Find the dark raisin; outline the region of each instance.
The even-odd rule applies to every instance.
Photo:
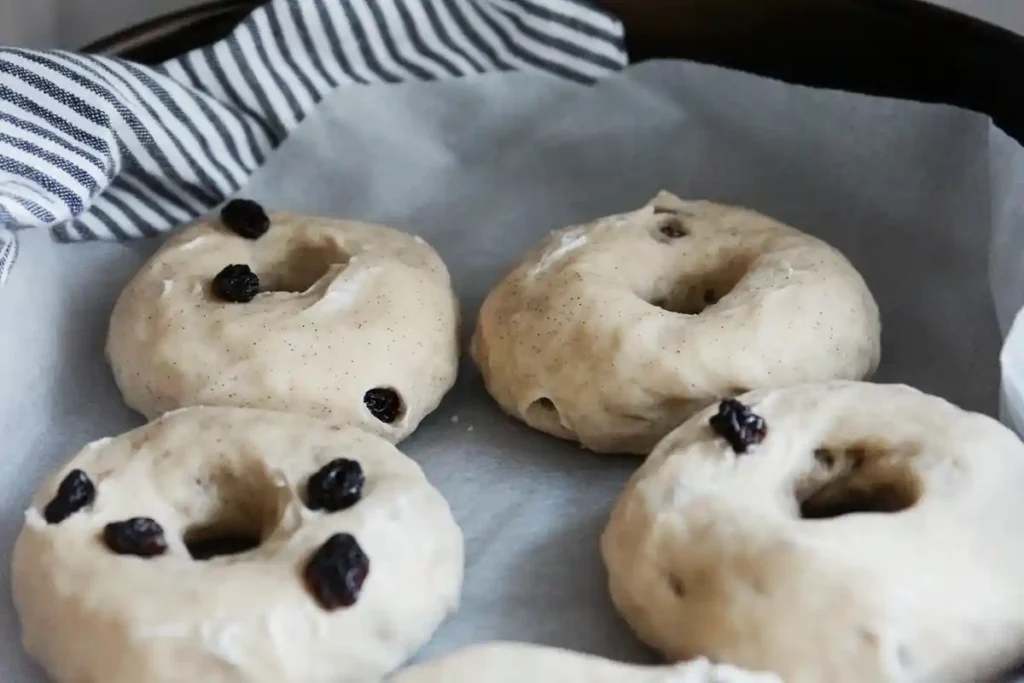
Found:
[[[397,393],[391,389],[383,388],[375,388],[368,391],[364,394],[364,403],[374,417],[383,422],[389,424],[394,422],[397,418],[401,409],[401,401]]]
[[[228,202],[221,211],[220,217],[225,226],[237,234],[248,239],[257,239],[267,232],[270,226],[270,220],[263,208],[255,201],[244,199],[235,199]]]
[[[122,521],[110,523],[105,526],[103,535],[104,541],[108,548],[115,553],[123,555],[133,555],[143,557],[150,557],[160,555],[166,552],[168,546],[164,535],[164,531],[160,524],[151,518],[137,517]]]
[[[661,220],[659,230],[663,236],[673,239],[680,238],[686,236],[687,232],[682,222],[678,217],[673,215]]]
[[[307,483],[307,505],[312,510],[325,510],[329,512],[335,512],[351,507],[360,500],[365,479],[364,472],[358,462],[344,458],[340,458],[327,463],[310,477]]]
[[[721,402],[717,413],[709,419],[709,423],[712,429],[729,443],[735,453],[745,453],[749,447],[761,442],[767,434],[767,426],[765,420],[751,411],[749,407],[735,399],[726,399]]]
[[[85,472],[76,468],[66,475],[59,485],[56,495],[44,508],[44,518],[50,524],[56,524],[61,522],[93,502],[95,498],[95,486]]]
[[[225,301],[236,303],[246,303],[252,300],[259,291],[259,278],[247,265],[232,264],[227,266],[213,278],[213,292],[219,298]]]
[[[320,605],[327,610],[332,610],[353,605],[358,599],[362,587],[368,575],[370,564],[369,559],[352,535],[345,533],[339,533],[330,537],[311,557],[305,568],[304,577],[310,590]]]

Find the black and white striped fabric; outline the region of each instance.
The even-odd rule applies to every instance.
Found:
[[[59,241],[122,240],[156,235],[205,213],[236,191],[286,136],[329,93],[337,87],[446,79],[487,72],[535,69],[586,84],[627,65],[621,22],[583,0],[274,0],[255,11],[223,41],[152,68],[113,58],[56,51],[0,49],[0,284],[5,279],[16,256],[15,230],[31,227],[50,228]]]

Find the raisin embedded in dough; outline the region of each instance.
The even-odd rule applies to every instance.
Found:
[[[223,301],[235,303],[247,303],[253,300],[258,293],[260,285],[258,276],[245,264],[233,264],[225,267],[215,276],[212,282],[212,290],[215,296]]]
[[[459,308],[447,267],[434,249],[419,237],[382,225],[284,212],[267,212],[271,227],[254,239],[243,239],[216,220],[196,223],[171,236],[138,271],[119,296],[111,316],[105,351],[116,383],[126,404],[149,419],[179,408],[197,405],[248,407],[307,415],[335,425],[355,425],[397,444],[412,433],[454,385],[459,363]],[[221,219],[245,232],[251,217],[259,230],[261,209],[244,204],[228,204]]]
[[[998,681],[1024,658],[1024,536],[1019,531],[1024,512],[1024,442],[998,421],[905,386],[852,381],[830,381],[754,391],[700,412],[668,434],[632,476],[615,504],[599,544],[613,604],[640,639],[672,661],[697,652],[715,653],[715,660],[777,673],[787,683],[881,683]],[[736,457],[736,447],[748,445],[753,436],[759,441],[748,457]],[[723,423],[725,438],[709,438],[709,422]]]
[[[867,379],[877,370],[881,352],[880,312],[864,279],[838,250],[818,238],[752,210],[704,201],[686,201],[664,191],[638,209],[557,230],[540,243],[486,295],[471,343],[472,358],[480,369],[487,391],[505,412],[533,428],[601,453],[647,454],[662,437],[695,413],[736,395],[736,388],[773,388],[818,381]],[[756,439],[757,429],[743,433]]]
[[[268,230],[270,226],[270,219],[262,206],[253,200],[241,199],[233,199],[226,204],[221,211],[220,217],[225,226],[240,236],[249,239],[257,239],[263,236]]]
[[[340,458],[329,462],[312,475],[307,484],[307,504],[310,509],[331,512],[347,509],[359,501],[365,482],[365,475],[359,462],[344,458]]]
[[[332,536],[315,552],[306,566],[304,574],[311,591],[321,606],[328,611],[353,605],[357,601],[364,582],[367,578],[370,568],[370,561],[354,536],[346,533],[340,533]]]
[[[109,523],[104,529],[103,536],[106,546],[114,553],[124,555],[132,555],[142,557],[151,557],[164,554],[167,550],[167,543],[162,526],[153,519],[145,517],[136,517],[121,521]]]
[[[61,481],[55,496],[46,506],[44,510],[44,517],[49,524],[57,524],[63,521],[73,514],[86,507],[94,501],[96,493],[95,486],[85,471],[77,469],[72,471]]]
[[[354,427],[336,426],[310,416],[235,407],[191,407],[168,413],[139,428],[85,447],[42,484],[25,513],[11,561],[10,586],[26,652],[44,667],[53,683],[172,683],[210,681],[221,683],[290,683],[380,681],[419,650],[460,603],[464,569],[464,539],[447,502],[416,463],[382,437]],[[57,525],[43,517],[62,481],[80,481],[76,472],[97,472],[99,494],[92,507]]]

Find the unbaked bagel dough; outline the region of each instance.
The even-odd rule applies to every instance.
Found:
[[[435,409],[456,378],[458,359],[458,308],[446,268],[437,253],[420,238],[383,226],[280,212],[270,214],[270,229],[256,240],[241,237],[216,220],[198,223],[171,237],[129,282],[112,312],[106,351],[116,382],[129,406],[150,418],[181,406],[218,405],[270,409],[311,415],[337,424],[352,424],[397,442],[412,432],[425,415]],[[258,276],[260,293],[246,304],[221,301],[212,292],[212,280],[226,265],[247,265]],[[400,405],[391,423],[377,418],[366,407],[368,390],[394,390]]]
[[[834,382],[750,393],[738,400],[764,421],[764,439],[738,454],[711,426],[712,406],[667,435],[629,482],[600,541],[614,603],[641,639],[676,660],[701,655],[740,666],[777,672],[788,683],[981,683],[1024,654],[1024,495],[1024,445],[1001,423],[905,386]]]
[[[648,453],[657,441],[687,417],[719,398],[755,389],[834,379],[863,379],[875,372],[880,356],[880,313],[864,281],[842,254],[822,241],[749,210],[702,201],[684,201],[664,191],[640,209],[554,232],[494,288],[482,305],[471,349],[490,393],[505,411],[535,428],[599,452]]]
[[[416,464],[380,437],[355,429],[334,427],[306,416],[232,408],[191,408],[169,413],[141,428],[88,445],[44,484],[31,503],[14,550],[12,576],[14,602],[21,621],[24,647],[60,683],[179,683],[183,681],[233,683],[361,683],[378,680],[418,649],[458,604],[463,573],[463,539],[446,502]],[[107,544],[108,525],[142,517],[161,526],[164,551],[149,557],[114,553]],[[331,564],[347,582],[330,603],[320,603],[326,585],[306,578],[316,552],[337,537],[350,540]],[[346,507],[322,507],[324,486],[315,497],[308,494],[310,476],[339,459],[358,463],[363,485],[351,477],[334,479],[334,494]],[[94,495],[72,506],[54,504],[61,484],[78,469],[93,483]],[[259,540],[255,550],[194,560],[191,553],[207,557],[216,538],[239,549]],[[360,553],[368,560],[368,572],[346,560]],[[142,550],[160,549],[159,539],[148,539]]]
[[[630,665],[594,656],[556,648],[519,643],[494,642],[465,648],[441,659],[400,671],[390,679],[388,683],[783,683],[774,674],[749,672],[729,665],[713,664],[703,658],[675,665],[657,666]]]

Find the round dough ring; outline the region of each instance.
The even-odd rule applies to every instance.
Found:
[[[334,427],[306,416],[231,408],[192,408],[170,413],[138,429],[88,445],[42,486],[29,508],[13,553],[12,584],[25,649],[58,681],[102,681],[106,683],[209,681],[248,683],[339,683],[378,680],[418,649],[459,602],[463,572],[463,537],[445,500],[427,480],[418,465],[381,438],[358,430]],[[304,580],[304,567],[325,540],[339,533],[352,533],[369,559],[369,572],[354,605],[331,610],[321,607]],[[359,461],[365,476],[362,499],[353,506],[334,513],[307,509],[304,500],[308,476],[337,457]],[[138,516],[153,518],[163,526],[168,547],[165,554],[148,558],[115,554],[103,542],[105,524]],[[52,525],[42,516],[64,476],[76,468],[85,471],[96,485],[93,504]],[[246,553],[193,561],[183,537],[259,535],[262,544]]]
[[[766,420],[765,440],[739,455],[710,427],[710,407],[667,436],[629,482],[602,537],[601,547],[614,604],[641,639],[676,660],[699,654],[740,666],[777,672],[788,683],[974,683],[988,678],[1024,654],[1024,541],[1019,528],[1024,515],[1024,445],[1002,424],[906,386],[837,382],[750,393],[738,399]]]
[[[664,191],[639,210],[556,231],[490,292],[482,307],[472,343],[472,353],[483,374],[487,389],[506,412],[549,434],[574,441],[596,452],[648,453],[657,441],[683,420],[715,400],[754,389],[833,379],[862,379],[874,373],[880,358],[880,312],[862,278],[839,252],[822,241],[752,211],[700,201],[684,201]]]
[[[391,677],[388,683],[564,683],[783,683],[775,674],[750,672],[725,664],[714,664],[703,658],[673,665],[659,666],[644,666],[627,664],[558,648],[511,642],[493,642],[468,647],[435,661],[402,670]]]
[[[198,223],[171,237],[136,274],[118,299],[110,321],[106,351],[117,384],[127,404],[150,419],[166,411],[193,405],[252,407],[307,414],[338,424],[354,424],[396,443],[407,436],[436,407],[455,381],[458,363],[458,306],[444,262],[423,240],[385,226],[272,211],[270,229],[256,241],[241,237],[217,221]],[[259,276],[261,293],[248,303],[226,303],[212,295],[211,280],[228,264],[247,264]],[[390,389],[398,393],[402,407],[396,420],[389,424],[374,417],[363,402],[366,391],[376,388]]]

